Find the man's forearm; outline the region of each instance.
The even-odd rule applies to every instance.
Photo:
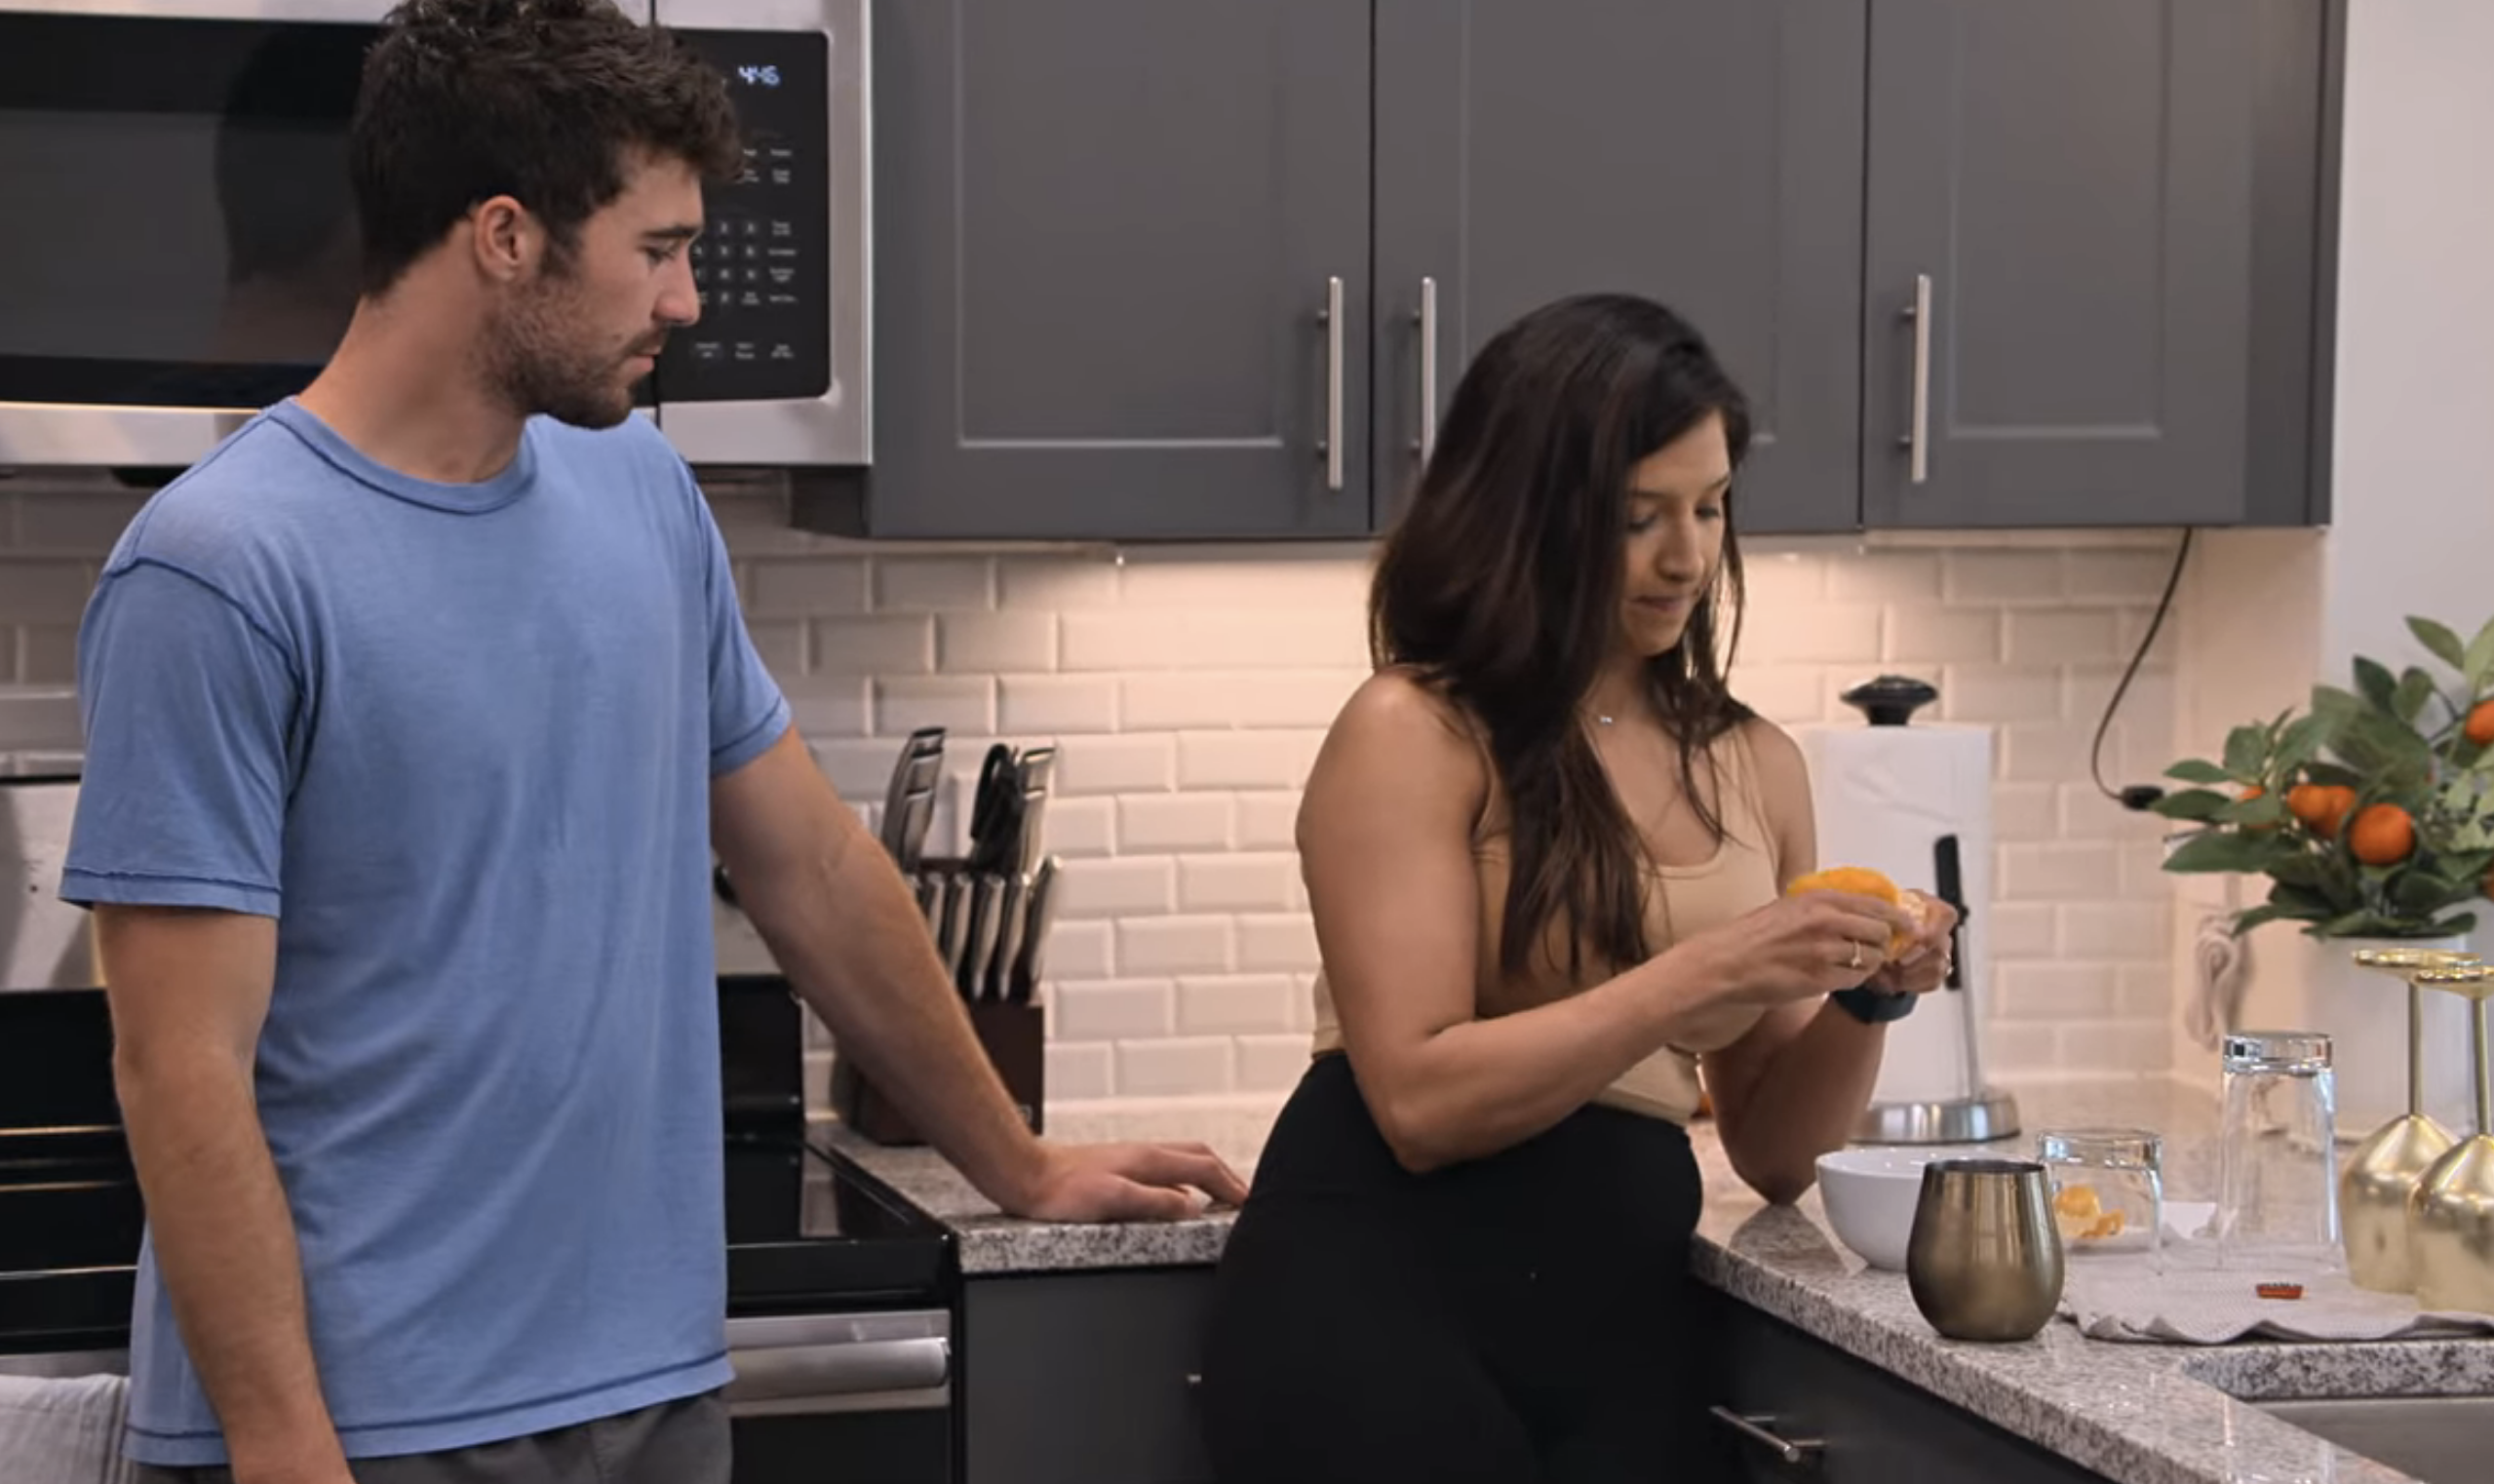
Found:
[[[895,869],[863,832],[842,830],[830,853],[811,870],[738,890],[756,926],[803,999],[823,1018],[843,1056],[870,1073],[934,1147],[1000,1205],[1022,1199],[1036,1171],[1038,1145],[1023,1123],[970,1026],[966,1010],[945,976],[922,918]]]
[[[120,1067],[119,1087],[127,1129],[148,1212],[155,1256],[183,1342],[221,1425],[238,1484],[346,1483],[349,1474],[319,1384],[309,1340],[299,1252],[293,1226],[257,1114],[247,1069],[213,1057],[183,1055],[160,1065]]]

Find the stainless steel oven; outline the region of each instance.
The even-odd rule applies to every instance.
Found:
[[[305,386],[331,351],[355,302],[357,248],[344,147],[364,52],[389,0],[0,0],[0,171],[17,229],[0,238],[0,466],[167,468],[192,462],[257,410]],[[628,12],[675,28],[727,78],[749,147],[744,177],[708,193],[709,231],[694,253],[705,304],[701,324],[675,335],[639,400],[688,460],[700,465],[856,465],[871,461],[871,171],[868,0],[623,0]]]

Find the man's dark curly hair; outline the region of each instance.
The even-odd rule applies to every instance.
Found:
[[[507,193],[546,224],[559,255],[576,246],[579,225],[621,193],[633,152],[681,159],[713,182],[732,179],[743,164],[740,136],[722,77],[667,30],[635,24],[607,0],[405,0],[385,18],[381,37],[366,58],[351,132],[350,170],[362,235],[364,292],[381,293],[478,203]]]

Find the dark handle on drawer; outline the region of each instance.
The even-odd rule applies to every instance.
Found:
[[[1788,1440],[1768,1429],[1776,1420],[1772,1417],[1744,1417],[1721,1405],[1710,1407],[1711,1415],[1719,1422],[1745,1439],[1763,1446],[1787,1464],[1813,1463],[1824,1452],[1825,1444],[1818,1438]]]

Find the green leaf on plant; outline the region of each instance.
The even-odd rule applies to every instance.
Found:
[[[2362,775],[2351,768],[2339,763],[2316,760],[2306,764],[2304,771],[2311,781],[2319,784],[2358,788],[2364,782]]]
[[[2435,683],[2431,675],[2419,667],[2408,667],[2401,676],[2393,698],[2393,711],[2399,721],[2413,724],[2422,714],[2426,701],[2435,694]]]
[[[2176,873],[2247,872],[2260,870],[2272,849],[2267,841],[2230,831],[2210,830],[2196,835],[2179,845],[2165,860],[2163,870]]]
[[[2232,931],[2238,936],[2267,922],[2299,916],[2284,911],[2273,905],[2265,905],[2242,910],[2234,917]]]
[[[2216,817],[2221,822],[2241,825],[2249,828],[2274,828],[2283,823],[2286,813],[2281,797],[2273,793],[2265,793],[2254,798],[2227,801]]]
[[[2410,616],[2407,621],[2409,629],[2428,650],[2455,669],[2465,672],[2467,665],[2464,645],[2456,634],[2444,624],[2428,617]]]
[[[2229,774],[2241,778],[2255,778],[2261,774],[2269,747],[2269,733],[2265,727],[2258,725],[2242,725],[2235,728],[2229,733],[2224,752],[2224,765]]]
[[[2467,675],[2472,695],[2483,693],[2490,679],[2494,679],[2494,618],[2489,618],[2486,623],[2470,642],[2465,651],[2463,667]]]
[[[2318,754],[2329,732],[2329,723],[2319,716],[2308,715],[2293,721],[2279,737],[2274,766],[2280,778],[2290,778],[2305,767]]]
[[[2189,789],[2166,795],[2150,806],[2152,811],[2166,818],[2196,821],[2211,820],[2234,801],[2226,795],[2211,789]]]
[[[2347,910],[2345,904],[2334,902],[2320,891],[2306,885],[2291,883],[2281,879],[2273,881],[2267,902],[2283,914],[2303,918],[2329,918]]]
[[[2188,759],[2176,762],[2165,770],[2165,776],[2193,783],[2214,784],[2232,781],[2231,776],[2225,769],[2212,762],[2197,759]]]
[[[2397,684],[2390,671],[2378,662],[2358,655],[2354,661],[2353,667],[2358,692],[2372,705],[2385,711],[2391,710]]]

